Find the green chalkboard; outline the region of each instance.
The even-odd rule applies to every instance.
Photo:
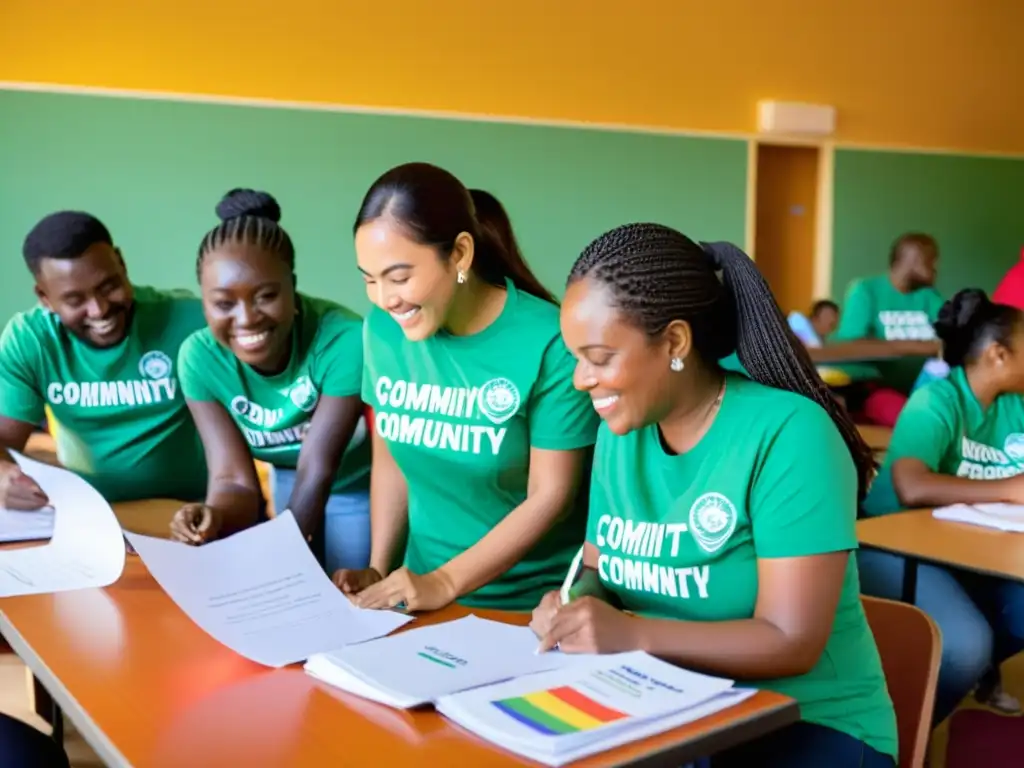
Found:
[[[0,91],[0,247],[4,268],[0,289],[0,319],[33,303],[29,279],[19,252],[26,232],[42,215],[60,208],[86,209],[105,221],[124,252],[134,282],[194,288],[194,253],[203,234],[217,222],[212,210],[222,194],[232,187],[247,186],[271,191],[283,207],[283,223],[296,242],[300,290],[339,300],[362,312],[369,305],[356,269],[350,227],[364,193],[377,176],[394,165],[413,160],[437,163],[458,175],[468,185],[486,188],[502,199],[509,211],[527,258],[543,281],[559,294],[571,263],[588,242],[607,229],[630,221],[645,220],[674,225],[693,237],[743,241],[747,149],[742,141],[467,121],[75,95]]]
[[[902,232],[923,231],[936,237],[940,246],[939,289],[946,297],[963,287],[979,287],[991,292],[1007,269],[1018,260],[1024,237],[1024,159],[850,150],[837,150],[835,159],[833,296],[841,299],[851,279],[886,271],[891,244]]]

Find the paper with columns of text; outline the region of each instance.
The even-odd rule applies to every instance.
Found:
[[[88,482],[69,470],[33,460],[15,452],[10,453],[24,473],[34,479],[48,496],[53,511],[29,512],[4,511],[6,515],[27,515],[24,528],[32,527],[27,518],[38,515],[39,529],[44,529],[46,520],[52,520],[52,537],[46,545],[25,548],[0,550],[0,597],[55,592],[108,586],[119,578],[124,568],[125,548],[121,527],[108,502]]]
[[[317,562],[290,511],[224,539],[198,547],[130,533],[124,533],[158,583],[171,598],[202,630],[240,655],[270,667],[279,667],[307,659],[310,655],[381,637],[412,621],[412,617],[390,611],[357,609],[332,583]]]

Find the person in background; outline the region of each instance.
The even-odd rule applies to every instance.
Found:
[[[21,451],[48,408],[56,424],[57,457],[62,465],[82,476],[110,502],[165,497],[187,501],[202,498],[208,477],[200,439],[179,389],[174,362],[183,339],[203,325],[201,302],[189,293],[132,285],[121,253],[104,224],[88,212],[62,211],[47,215],[32,228],[24,242],[23,257],[34,279],[39,306],[13,316],[0,337],[0,504],[10,509],[35,510],[50,503],[42,489],[19,469],[7,451]]]
[[[991,303],[981,290],[962,290],[941,308],[935,327],[951,370],[948,377],[915,391],[898,419],[882,468],[863,506],[870,517],[910,508],[935,507],[961,503],[1002,502],[1024,504],[1024,382],[1024,326],[1020,309]],[[943,654],[936,705],[936,723],[950,714],[964,696],[977,686],[977,699],[1006,712],[1019,712],[1020,703],[1000,689],[999,663],[1024,649],[1024,585],[921,563],[918,567],[916,604],[937,620],[943,636]],[[902,557],[865,549],[858,554],[864,593],[899,600],[905,563]]]
[[[596,435],[597,419],[587,397],[572,387],[573,360],[558,334],[558,305],[528,267],[511,240],[500,240],[493,210],[482,226],[469,191],[448,171],[422,162],[397,166],[375,181],[362,203],[354,228],[358,264],[374,307],[365,322],[363,398],[374,408],[373,461],[371,476],[372,551],[369,569],[338,571],[334,582],[361,607],[431,610],[455,601],[469,606],[528,611],[545,591],[559,585],[578,547],[585,517],[585,494],[579,493]]]
[[[820,352],[833,353],[841,347],[843,358],[896,358],[869,365],[840,366],[854,378],[879,378],[880,385],[872,387],[863,404],[863,415],[870,422],[885,426],[893,425],[927,358],[937,356],[939,350],[932,324],[943,301],[934,287],[937,274],[938,244],[929,234],[909,233],[898,238],[891,249],[889,274],[854,281],[848,289],[843,305],[841,318],[833,338],[836,346],[827,346]],[[829,362],[816,352],[814,358],[820,362]]]
[[[70,762],[64,749],[51,737],[22,721],[5,714],[0,714],[0,754],[4,768],[69,768]]]
[[[604,421],[596,444],[583,571],[565,605],[556,590],[545,595],[531,621],[542,651],[615,653],[641,649],[678,664],[792,696],[799,704],[802,722],[713,757],[712,766],[892,768],[897,750],[896,722],[877,650],[861,604],[855,557],[857,504],[873,474],[872,452],[817,376],[805,349],[794,340],[764,279],[744,252],[727,243],[697,244],[675,230],[655,224],[631,224],[607,232],[589,245],[572,268],[561,316],[563,337],[578,359],[575,380]],[[736,350],[750,378],[723,371],[716,362]]]
[[[808,347],[821,347],[836,329],[839,321],[839,306],[831,300],[819,300],[813,304],[809,317],[795,311],[790,313],[788,320],[790,327],[800,340]]]
[[[993,302],[1024,310],[1024,248],[1022,248],[1019,261],[1010,268],[997,286],[992,296]]]
[[[238,188],[225,195],[216,209],[221,221],[202,241],[196,266],[208,325],[183,343],[178,361],[182,387],[206,448],[212,480],[204,503],[185,506],[175,517],[171,531],[175,539],[196,545],[255,523],[262,497],[254,466],[254,458],[272,465],[275,513],[290,511],[306,537],[317,542],[315,549],[330,574],[340,568],[365,568],[369,561],[369,481],[370,449],[360,395],[362,372],[362,321],[357,314],[333,302],[308,296],[296,290],[295,253],[290,236],[280,225],[281,209],[271,194]]]

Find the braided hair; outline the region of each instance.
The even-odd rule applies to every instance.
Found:
[[[222,222],[206,234],[199,247],[196,265],[197,279],[201,274],[202,265],[206,254],[229,244],[242,244],[254,246],[279,254],[283,258],[294,273],[295,257],[294,247],[288,233],[280,226],[281,208],[271,194],[250,189],[236,188],[228,192],[214,209]]]
[[[859,498],[863,498],[876,468],[873,455],[849,417],[823,383],[806,350],[791,331],[764,278],[747,255],[731,243],[695,243],[680,232],[662,225],[641,223],[625,225],[609,231],[588,245],[571,269],[569,284],[587,277],[609,288],[618,309],[652,337],[664,331],[671,322],[684,319],[691,325],[694,346],[702,361],[715,362],[735,352],[753,380],[765,385],[798,393],[816,402],[826,410],[840,432],[857,466]]]

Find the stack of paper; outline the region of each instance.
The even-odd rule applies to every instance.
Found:
[[[565,655],[558,652],[536,655],[538,640],[529,628],[481,619],[472,615],[458,620],[412,630],[393,636],[309,657],[304,669],[314,677],[355,695],[398,708],[408,708],[430,703],[442,696],[516,677],[559,668],[594,657]]]
[[[933,516],[937,519],[966,523],[1011,532],[1024,532],[1024,506],[1001,503],[989,504],[960,504],[934,509]]]
[[[646,737],[669,730],[734,705],[753,695],[754,691],[734,689],[732,681],[686,671],[641,652],[588,659],[586,663],[442,697],[435,704],[438,711],[470,731],[510,751],[551,766],[557,766]]]
[[[22,542],[44,540],[52,537],[54,524],[54,508],[46,508],[35,511],[27,511],[10,510],[0,506],[0,542]]]

